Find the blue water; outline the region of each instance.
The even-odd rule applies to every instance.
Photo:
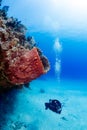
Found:
[[[59,37],[61,44],[62,42],[62,47],[63,49],[60,55],[61,59],[61,75],[60,75],[62,79],[68,79],[66,78],[71,79],[86,80],[87,78],[87,41],[82,35],[79,39],[79,37],[75,38],[77,37],[68,37],[60,36],[60,39]],[[52,76],[50,77],[55,77],[54,67],[55,61],[56,56],[54,51],[53,49],[54,41],[56,37],[57,36],[52,36],[51,34],[47,33],[43,33],[37,32],[39,33],[31,33],[31,35],[33,35],[35,37],[38,47],[40,47],[44,53],[48,58],[50,62],[51,66],[50,72],[48,72],[48,75]]]
[[[87,121],[86,123],[87,117],[87,40],[86,35],[87,37],[87,31],[83,30],[82,31],[74,30],[73,27],[69,29],[69,28],[59,30],[56,32],[51,32],[43,31],[35,29],[33,25],[31,26],[28,25],[28,20],[26,16],[28,16],[29,12],[23,12],[26,10],[23,5],[22,7],[17,4],[17,0],[16,2],[9,0],[8,3],[11,7],[8,13],[9,16],[13,16],[18,18],[22,20],[25,25],[27,26],[28,30],[25,35],[29,35],[33,36],[36,42],[37,46],[38,47],[42,50],[43,54],[48,58],[50,65],[50,69],[48,73],[35,80],[30,83],[30,89],[28,88],[24,88],[20,90],[14,90],[10,92],[5,95],[0,95],[0,130],[55,130],[87,130]],[[59,115],[49,110],[46,111],[45,108],[44,103],[48,101],[50,100],[48,99],[58,99],[62,104],[63,102],[64,106],[62,110],[62,113]],[[55,39],[59,38],[59,42],[62,46],[62,50],[60,54],[59,52],[54,50],[54,47]],[[62,60],[61,61],[61,70],[57,71],[55,71],[55,67],[56,59]],[[36,14],[32,13],[31,14],[36,18]],[[19,10],[23,10],[22,14]],[[42,94],[41,90],[43,90]],[[39,11],[38,14],[39,16]],[[37,27],[38,29],[38,24]]]
[[[48,79],[48,78],[43,80],[41,79],[33,81],[30,85],[31,89],[27,88],[16,90],[11,91],[4,95],[0,95],[0,126],[1,130],[49,130],[47,129],[54,130],[75,130],[73,129],[80,130],[86,130],[87,128],[87,121],[86,123],[87,115],[87,89],[83,88],[87,86],[87,83],[82,82],[80,83],[77,81],[72,81],[66,80],[62,82],[59,83],[59,82],[53,79]],[[45,105],[44,103],[49,101],[49,99],[58,99],[62,104],[63,105],[61,114],[56,114],[56,113],[49,110],[45,110]],[[42,91],[43,89],[43,93]]]

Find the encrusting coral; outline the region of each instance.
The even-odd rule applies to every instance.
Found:
[[[7,16],[8,6],[3,6],[5,7],[0,8],[0,88],[11,88],[14,86],[19,86],[25,84],[26,84],[36,78],[45,73],[49,70],[49,63],[47,59],[42,53],[40,49],[35,46],[36,44],[33,39],[33,38],[29,36],[26,38],[25,34],[26,30],[26,28],[22,23],[21,25],[21,21],[17,21],[19,20],[12,17],[9,17]],[[0,4],[1,6],[1,2],[0,0]]]

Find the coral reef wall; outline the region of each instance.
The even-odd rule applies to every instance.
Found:
[[[7,12],[9,8],[8,6],[3,6],[5,7],[0,7],[0,88],[11,88],[14,86],[22,85],[27,83],[38,77],[43,74],[47,72],[49,69],[50,68],[48,60],[42,53],[40,49],[36,47],[36,44],[33,38],[33,37],[30,36],[26,37],[25,33],[27,29],[26,28],[22,23],[21,25],[21,21],[17,21],[19,20],[13,17],[9,17],[7,16]],[[0,4],[1,6],[1,2],[0,0]]]

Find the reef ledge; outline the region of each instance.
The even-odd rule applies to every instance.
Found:
[[[8,6],[3,6],[5,7],[0,7],[0,89],[6,89],[11,88],[15,86],[18,86],[29,83],[31,81],[37,78],[41,75],[47,73],[50,68],[49,62],[47,58],[43,55],[40,49],[38,48],[37,47],[33,38],[29,36],[27,37],[25,36],[26,28],[18,19],[11,17],[9,17],[7,16]]]

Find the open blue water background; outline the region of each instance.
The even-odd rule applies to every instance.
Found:
[[[84,36],[77,36],[79,37],[73,36],[65,36],[61,34],[60,36],[60,40],[62,44],[62,49],[63,47],[61,54],[61,73],[60,75],[61,79],[68,79],[83,80],[87,80],[87,39],[84,38]],[[39,33],[33,33],[31,34],[35,37],[38,47],[40,47],[44,53],[48,58],[50,62],[51,68],[47,75],[53,78],[55,78],[55,73],[54,69],[55,59],[56,58],[55,53],[53,49],[54,42],[55,38],[55,36],[50,35],[52,34],[43,33],[37,32]],[[67,34],[67,31],[66,32]]]

